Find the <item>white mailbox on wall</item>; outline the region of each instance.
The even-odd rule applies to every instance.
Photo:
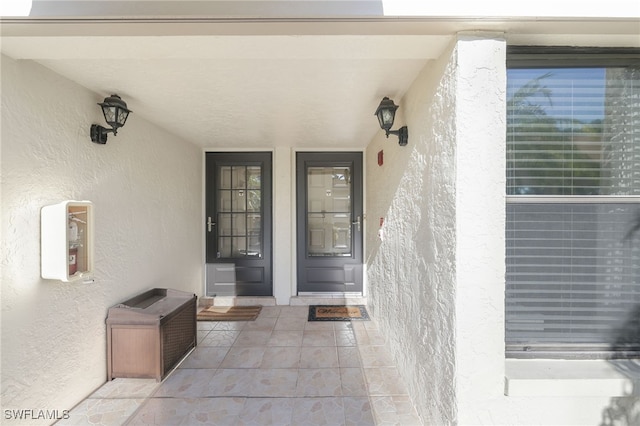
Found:
[[[89,201],[79,201],[67,200],[54,205],[44,206],[41,211],[41,276],[45,279],[53,279],[68,282],[84,279],[89,279],[93,273],[93,204]]]

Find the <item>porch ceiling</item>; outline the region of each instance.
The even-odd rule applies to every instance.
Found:
[[[507,32],[514,43],[557,41],[560,33],[568,43],[588,45],[592,42],[631,45],[637,37],[637,20],[618,22],[513,22],[482,20],[425,20],[343,21],[339,20],[306,22],[302,20],[242,22],[114,21],[60,21],[52,22],[9,20],[2,24],[1,52],[11,58],[35,61],[95,92],[96,103],[111,93],[118,93],[134,112],[130,119],[144,118],[185,140],[205,148],[228,147],[241,149],[286,146],[305,148],[364,148],[380,130],[373,114],[382,96],[389,96],[398,103],[428,61],[439,56],[459,31],[481,30]]]

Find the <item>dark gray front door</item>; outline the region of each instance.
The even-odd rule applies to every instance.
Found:
[[[362,248],[363,222],[362,177],[362,152],[305,152],[297,154],[296,182],[297,186],[297,278],[298,294],[313,293],[361,293],[363,288]]]
[[[206,153],[206,266],[207,296],[272,296],[272,290],[272,169],[272,156],[270,152],[244,153]]]

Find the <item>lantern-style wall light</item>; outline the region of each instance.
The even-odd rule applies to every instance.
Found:
[[[375,113],[378,119],[380,126],[386,133],[386,137],[388,138],[390,133],[398,136],[400,146],[406,146],[408,142],[408,129],[406,125],[397,130],[390,130],[393,125],[395,117],[395,113],[398,107],[394,102],[387,97],[384,97],[378,107]]]
[[[103,103],[98,103],[101,107],[105,120],[112,128],[108,129],[99,125],[94,124],[91,126],[90,133],[92,142],[100,144],[106,144],[107,140],[107,134],[111,132],[115,135],[117,135],[117,130],[124,125],[130,112],[125,102],[118,95],[114,94],[104,99]]]

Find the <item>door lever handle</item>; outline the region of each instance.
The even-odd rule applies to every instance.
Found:
[[[207,226],[208,232],[212,232],[212,228],[216,225],[216,223],[212,221],[211,217],[210,216],[208,217]]]
[[[357,231],[360,232],[361,228],[361,220],[360,216],[357,216],[356,220],[352,222],[352,225],[357,225]]]

